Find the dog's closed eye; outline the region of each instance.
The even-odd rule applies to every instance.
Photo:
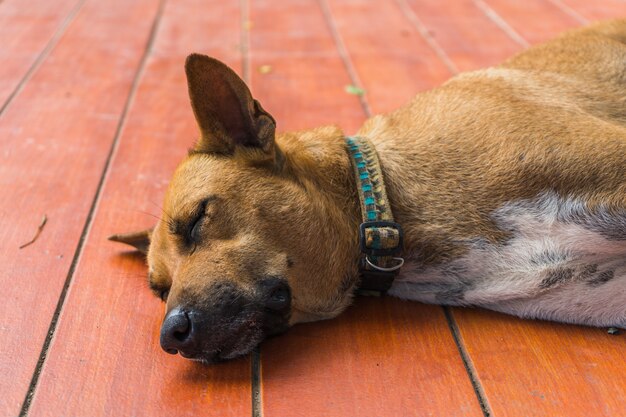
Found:
[[[162,300],[164,302],[166,302],[169,295],[170,289],[169,287],[163,287],[150,281],[149,280],[149,285],[151,290],[154,294],[156,296]]]
[[[200,236],[202,224],[205,217],[206,203],[206,199],[202,204],[200,209],[199,214],[191,224],[190,222],[190,228],[189,237],[192,242],[196,243],[200,240]]]
[[[169,295],[169,289],[165,290],[160,290],[159,293],[159,299],[160,297],[163,302],[166,302]]]
[[[201,238],[202,225],[204,220],[206,216],[206,212],[207,206],[209,199],[203,199],[200,203],[197,211],[193,219],[189,224],[187,230],[189,230],[188,235],[188,239],[190,239],[192,246],[190,254],[194,253],[197,246]]]
[[[170,232],[179,239],[181,245],[181,249],[186,249],[189,253],[193,253],[201,239],[202,226],[207,215],[207,208],[211,202],[217,200],[217,196],[211,196],[202,200],[196,205],[196,209],[182,218],[177,219],[171,222],[170,227]]]
[[[155,277],[153,273],[149,272],[148,277],[148,284],[152,292],[163,301],[167,301],[167,298],[169,294],[170,289],[170,285],[160,283],[156,282]]]

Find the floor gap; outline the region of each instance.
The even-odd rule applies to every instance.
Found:
[[[344,64],[345,67],[352,84],[356,87],[363,89],[365,89],[350,58],[348,51],[335,22],[327,0],[317,0],[337,49],[339,55]],[[372,114],[370,106],[363,93],[357,96],[366,116],[371,118]]]
[[[561,10],[564,13],[575,20],[582,24],[587,24],[590,22],[578,13],[573,9],[565,4],[560,0],[547,0]]]
[[[260,346],[257,346],[251,355],[251,362],[252,408],[252,417],[262,417],[263,413],[262,406],[262,399],[261,376],[261,355]]]
[[[482,11],[485,16],[489,19],[511,39],[518,44],[525,48],[530,47],[530,43],[525,39],[503,18],[490,6],[482,0],[474,0],[475,5]]]
[[[457,75],[460,71],[444,50],[433,37],[431,33],[418,17],[416,13],[406,1],[407,0],[396,0],[397,5],[405,17],[426,43],[448,69],[452,75]]]
[[[478,377],[472,361],[465,347],[458,327],[449,307],[442,307],[449,327],[459,352],[477,398],[484,416],[485,417],[489,417],[494,416],[492,412],[481,384]]]

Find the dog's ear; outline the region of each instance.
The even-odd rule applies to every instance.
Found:
[[[153,228],[135,232],[120,234],[116,234],[108,237],[109,240],[126,244],[135,247],[136,249],[144,254],[147,254],[150,242],[150,238],[153,230]]]
[[[257,148],[269,153],[273,150],[275,131],[275,121],[272,116],[263,109],[258,101],[254,100],[249,90],[242,79],[232,70],[227,66],[219,61],[204,55],[194,54],[187,57],[185,67],[190,97],[193,110],[201,132],[201,137],[195,149],[202,152],[232,153],[237,146]]]

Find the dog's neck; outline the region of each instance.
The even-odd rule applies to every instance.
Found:
[[[361,281],[359,287],[363,290],[368,291],[385,292],[390,288],[405,260],[401,258],[403,234],[401,226],[394,221],[392,210],[388,199],[383,175],[375,147],[366,137],[345,137],[347,150],[351,160],[360,203],[362,222],[359,227],[359,245],[362,255],[359,266]]]
[[[331,282],[325,288],[333,288],[335,295],[329,304],[319,306],[316,312],[301,312],[305,321],[329,317],[344,309],[350,302],[352,293],[358,282],[358,263],[360,256],[358,241],[358,228],[361,221],[359,202],[352,166],[346,150],[343,131],[335,126],[326,126],[302,132],[294,132],[284,133],[277,136],[276,143],[284,158],[283,174],[303,190],[309,202],[307,207],[301,207],[301,212],[307,217],[308,227],[315,238],[303,256],[323,262],[324,276],[318,276],[322,271],[310,271],[310,275],[307,279],[322,282]]]
[[[375,145],[386,184],[388,199],[396,220],[404,229],[404,256],[413,263],[425,266],[442,262],[447,256],[459,256],[465,249],[452,241],[464,231],[446,225],[454,219],[455,213],[437,209],[441,195],[450,197],[456,178],[447,178],[449,171],[437,171],[433,165],[433,153],[439,151],[436,147],[432,149],[432,136],[441,133],[442,128],[429,119],[412,127],[395,126],[389,116],[375,116],[367,121],[356,135],[368,138]],[[335,126],[326,126],[307,131],[282,134],[277,140],[277,145],[284,154],[287,173],[302,185],[319,203],[317,209],[322,217],[320,221],[332,223],[333,230],[341,235],[332,256],[344,259],[346,264],[355,266],[348,271],[339,271],[348,276],[341,288],[353,288],[359,280],[357,267],[360,256],[358,233],[359,226],[362,221],[356,182],[350,158],[346,150],[343,131]],[[406,141],[415,142],[411,148],[406,146]],[[421,167],[407,171],[406,166]],[[466,234],[470,235],[475,232],[469,229]]]
[[[277,137],[277,146],[280,150],[285,160],[284,167],[287,175],[300,182],[305,186],[310,186],[316,188],[322,187],[325,193],[337,194],[347,197],[346,193],[350,188],[350,196],[356,192],[354,179],[352,175],[350,160],[346,152],[343,131],[336,126],[323,126],[308,131],[283,133]],[[353,208],[358,211],[358,204]]]
[[[355,175],[354,166],[343,132],[337,127],[331,126],[318,128],[307,132],[288,133],[278,136],[277,146],[285,160],[284,168],[289,176],[300,184],[307,190],[307,194],[314,196],[315,213],[326,226],[331,236],[322,239],[333,243],[336,248],[331,257],[345,259],[344,265],[350,265],[347,270],[339,271],[338,275],[343,276],[342,291],[351,291],[361,279],[361,275],[355,266],[364,264],[363,252],[360,245],[359,226],[364,221],[363,212],[367,216],[366,208],[359,206],[359,178]],[[386,290],[384,283],[389,284],[395,275],[382,273],[377,277],[369,274],[367,289]],[[382,266],[387,267],[397,264],[398,260],[393,260],[389,256],[378,258]],[[390,208],[384,217],[377,216],[373,220],[393,220]],[[384,200],[376,203],[390,207],[388,200],[385,195]],[[368,168],[380,169],[377,161],[374,168],[371,164]],[[374,231],[371,227],[367,233]]]

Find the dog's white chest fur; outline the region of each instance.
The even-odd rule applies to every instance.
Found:
[[[397,297],[439,304],[480,306],[520,316],[603,326],[626,326],[626,211],[612,211],[605,207],[590,210],[582,200],[560,197],[553,193],[544,193],[533,199],[507,203],[491,214],[498,226],[512,235],[505,243],[493,244],[479,237],[462,243],[468,245],[468,252],[462,257],[436,267],[423,268],[409,259],[389,293]]]

